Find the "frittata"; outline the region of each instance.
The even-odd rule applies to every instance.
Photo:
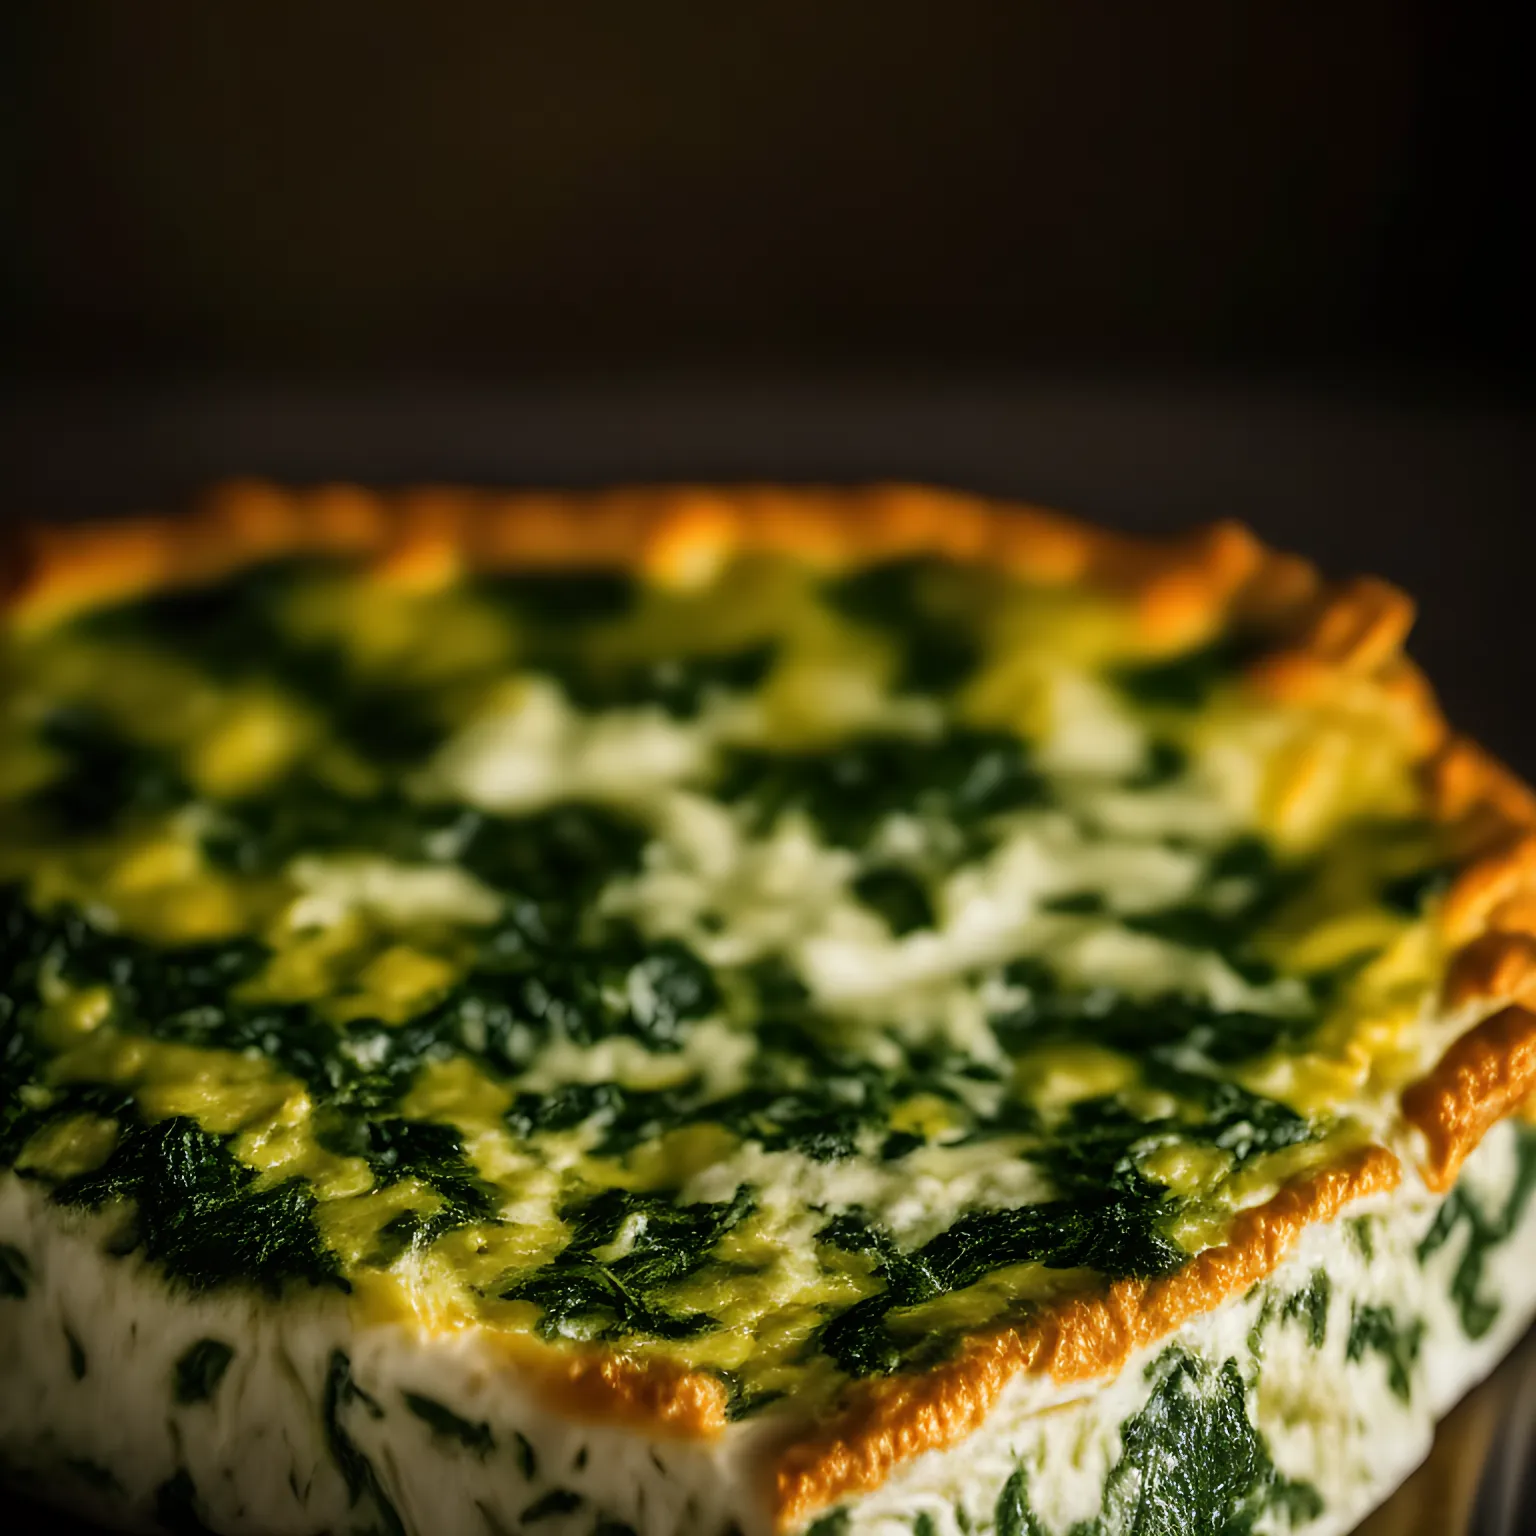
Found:
[[[1536,798],[1449,729],[1402,648],[1412,608],[1385,582],[1331,583],[1229,524],[1158,545],[1091,530],[1056,514],[927,490],[670,489],[575,496],[234,486],[192,517],[33,530],[7,554],[0,812],[0,1474],[113,1525],[172,1531],[590,1536],[1146,1536],[1345,1531],[1423,1457],[1435,1417],[1495,1362],[1536,1311],[1536,1013]]]

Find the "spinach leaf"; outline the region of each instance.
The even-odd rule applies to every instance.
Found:
[[[104,638],[134,640],[193,660],[200,669],[223,682],[264,679],[316,708],[330,726],[374,763],[409,763],[423,758],[444,734],[423,691],[400,682],[361,675],[341,646],[331,641],[305,642],[286,632],[278,618],[281,601],[302,576],[320,568],[317,563],[283,561],[257,566],[209,583],[180,587],[88,615],[82,622],[86,632]]]
[[[535,1523],[545,1519],[570,1513],[581,1506],[584,1501],[580,1495],[571,1490],[558,1488],[550,1491],[526,1507],[519,1517],[521,1524]]]
[[[1242,668],[1257,656],[1260,648],[1254,638],[1230,635],[1168,658],[1116,667],[1109,674],[1109,680],[1132,702],[1143,707],[1193,711],[1203,707],[1218,686],[1235,678]]]
[[[1386,1363],[1388,1384],[1394,1394],[1406,1403],[1412,1399],[1412,1373],[1417,1363],[1426,1328],[1422,1319],[1414,1319],[1405,1324],[1400,1324],[1392,1307],[1357,1303],[1352,1310],[1351,1325],[1346,1348],[1346,1358],[1352,1362],[1362,1360],[1368,1351],[1380,1354]]]
[[[477,576],[473,586],[477,592],[515,611],[525,623],[568,630],[573,626],[609,621],[625,616],[635,604],[640,590],[638,582],[625,572],[569,567],[554,567],[535,571],[511,572]]]
[[[482,1459],[495,1448],[495,1442],[488,1423],[469,1421],[433,1399],[419,1394],[406,1391],[401,1394],[410,1411],[428,1425],[434,1436],[456,1442]]]
[[[177,1360],[174,1369],[173,1396],[178,1405],[188,1405],[212,1400],[235,1355],[234,1347],[218,1339],[204,1338],[191,1345]]]
[[[996,1536],[1049,1536],[1032,1509],[1029,1501],[1027,1473],[1020,1466],[1007,1479],[996,1502],[994,1514]]]
[[[1102,1514],[1090,1529],[1098,1536],[1134,1532],[1138,1536],[1248,1536],[1266,1509],[1278,1505],[1306,1518],[1314,1518],[1323,1508],[1313,1488],[1286,1480],[1276,1471],[1266,1445],[1249,1417],[1243,1382],[1235,1358],[1215,1370],[1176,1350],[1167,1351],[1150,1369],[1157,1383],[1147,1404],[1121,1427],[1121,1455],[1107,1477]]]
[[[428,1187],[439,1199],[440,1207],[429,1214],[413,1211],[401,1212],[380,1230],[381,1247],[369,1260],[379,1265],[390,1263],[406,1248],[425,1248],[448,1230],[495,1217],[500,1193],[476,1174],[464,1155],[460,1133],[453,1126],[431,1121],[322,1115],[318,1140],[331,1152],[365,1159],[379,1184],[385,1186],[410,1178]]]
[[[913,931],[933,928],[936,924],[934,909],[925,884],[912,872],[893,866],[882,866],[867,870],[853,879],[852,888],[858,899],[875,910],[886,922],[893,934],[899,937]]]
[[[1286,1320],[1300,1320],[1306,1325],[1309,1342],[1313,1348],[1319,1348],[1325,1343],[1332,1290],[1330,1276],[1322,1269],[1317,1269],[1312,1274],[1307,1286],[1287,1297],[1282,1308],[1282,1317]]]
[[[553,671],[571,701],[586,711],[654,705],[675,719],[694,718],[713,696],[754,691],[769,674],[777,655],[777,644],[768,642],[728,652],[695,654],[654,660],[599,665],[591,660],[570,659],[559,665],[544,664],[542,669]]]
[[[343,1478],[352,1508],[365,1499],[374,1507],[382,1526],[382,1536],[406,1536],[404,1525],[372,1463],[343,1425],[342,1416],[350,1405],[358,1402],[375,1421],[384,1417],[381,1406],[357,1385],[352,1377],[350,1357],[336,1349],[330,1356],[322,1401],[322,1416],[329,1451]]]
[[[1231,1064],[1259,1056],[1311,1029],[1314,1018],[1240,1010],[1219,1010],[1200,998],[1173,992],[1133,998],[1108,988],[1060,989],[1048,982],[1049,990],[1034,986],[1027,1001],[992,1019],[993,1029],[1005,1049],[1015,1053],[1053,1042],[1088,1042],[1136,1056],[1187,1047],[1214,1063]]]
[[[899,689],[942,694],[953,691],[977,669],[982,650],[968,610],[942,603],[945,568],[933,559],[911,558],[878,562],[825,585],[822,593],[833,606],[855,621],[888,631],[901,649],[902,663],[894,682]]]
[[[178,1116],[154,1124],[124,1123],[117,1146],[100,1169],[63,1182],[53,1192],[59,1204],[97,1208],[115,1199],[133,1202],[135,1244],[170,1276],[197,1290],[228,1283],[250,1283],[274,1294],[290,1283],[348,1288],[333,1254],[323,1244],[312,1219],[314,1196],[297,1177],[265,1190],[252,1190],[257,1173],[234,1159],[225,1138],[209,1134],[188,1117]]]
[[[1050,803],[1047,781],[1031,766],[1028,744],[1017,736],[956,728],[937,740],[893,735],[867,735],[815,754],[741,748],[729,754],[719,791],[723,799],[744,805],[758,824],[766,826],[791,807],[807,814],[830,843],[855,848],[864,846],[882,821],[898,812],[956,825],[963,834],[975,835],[986,820],[1000,813]]]
[[[1457,869],[1455,863],[1440,863],[1385,881],[1379,893],[1382,903],[1391,909],[1410,917],[1418,917],[1427,905],[1442,896],[1449,887]]]
[[[805,1536],[845,1536],[850,1522],[850,1513],[846,1506],[838,1506],[818,1517],[806,1530]]]
[[[514,1447],[519,1469],[525,1481],[532,1481],[537,1474],[538,1459],[532,1445],[522,1433],[514,1431]]]
[[[20,1249],[9,1243],[0,1243],[0,1299],[25,1299],[28,1294],[31,1275],[30,1265],[25,1255]]]
[[[185,802],[191,793],[178,771],[158,751],[127,739],[97,707],[83,703],[56,706],[43,721],[38,735],[43,743],[64,759],[60,772],[32,795],[31,804],[47,824],[71,836],[99,834],[126,817],[162,811]]]
[[[1416,1253],[1421,1264],[1442,1248],[1459,1228],[1465,1231],[1464,1245],[1450,1284],[1463,1330],[1469,1339],[1482,1339],[1491,1329],[1501,1313],[1499,1299],[1484,1292],[1486,1266],[1492,1251],[1511,1237],[1536,1187],[1536,1130],[1516,1128],[1516,1174],[1502,1208],[1490,1212],[1466,1189],[1459,1184],[1445,1197]]]
[[[547,1338],[612,1338],[636,1332],[669,1339],[689,1338],[719,1325],[707,1314],[679,1316],[666,1310],[655,1293],[691,1275],[707,1261],[715,1244],[754,1209],[750,1193],[743,1186],[731,1201],[680,1206],[662,1196],[637,1194],[613,1187],[560,1214],[572,1225],[572,1237],[564,1250],[550,1263],[502,1292],[503,1299],[533,1301],[544,1308],[538,1329]],[[600,1260],[595,1253],[618,1239],[623,1228],[630,1244],[621,1257]]]

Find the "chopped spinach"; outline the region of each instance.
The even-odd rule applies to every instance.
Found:
[[[409,763],[425,757],[443,733],[422,690],[395,681],[361,675],[337,642],[304,642],[285,631],[278,618],[280,599],[309,568],[298,562],[271,562],[210,583],[181,587],[89,615],[84,622],[85,632],[113,640],[132,639],[193,660],[200,669],[221,681],[265,680],[317,709],[332,728],[375,763]]]
[[[1188,754],[1182,747],[1164,738],[1155,738],[1149,743],[1143,765],[1125,781],[1129,788],[1140,789],[1158,788],[1181,778],[1188,768]]]
[[[1282,1317],[1286,1320],[1299,1320],[1305,1324],[1309,1342],[1313,1348],[1319,1348],[1325,1343],[1332,1292],[1331,1279],[1325,1270],[1316,1269],[1305,1287],[1287,1297],[1282,1308]]]
[[[1454,863],[1439,863],[1386,881],[1379,892],[1382,903],[1391,909],[1411,917],[1418,917],[1426,905],[1442,896],[1448,888],[1457,868]]]
[[[729,1096],[711,1099],[702,1094],[696,1081],[650,1092],[607,1084],[555,1096],[545,1105],[533,1096],[520,1096],[508,1119],[515,1126],[562,1128],[592,1119],[604,1130],[598,1151],[615,1155],[680,1124],[717,1123],[771,1151],[792,1149],[821,1162],[849,1156],[885,1130],[892,1107],[918,1092],[934,1093],[963,1104],[959,1080],[974,1080],[979,1067],[966,1059],[911,1047],[904,1048],[905,1066],[879,1066],[860,1052],[840,1047],[819,1033],[810,1021],[771,1020],[760,1024],[747,1085]]]
[[[1134,1532],[1139,1536],[1245,1536],[1268,1508],[1278,1506],[1304,1519],[1314,1518],[1323,1508],[1314,1488],[1285,1479],[1275,1468],[1263,1439],[1249,1417],[1244,1385],[1235,1359],[1216,1369],[1176,1350],[1167,1351],[1149,1369],[1156,1384],[1148,1403],[1121,1427],[1121,1453],[1106,1481],[1103,1512],[1091,1528],[1096,1536]]]
[[[133,1202],[133,1240],[166,1274],[197,1290],[228,1283],[250,1283],[274,1293],[291,1283],[348,1288],[333,1254],[323,1245],[312,1218],[314,1195],[297,1177],[267,1189],[255,1190],[256,1172],[233,1158],[225,1138],[209,1134],[188,1117],[176,1116],[154,1124],[124,1123],[117,1146],[101,1168],[61,1183],[53,1193],[58,1203],[95,1208],[119,1199]]]
[[[184,1406],[212,1400],[234,1358],[235,1349],[220,1339],[204,1338],[191,1345],[176,1361],[173,1376],[173,1393],[176,1403]]]
[[[381,1228],[381,1247],[369,1261],[380,1265],[391,1262],[408,1247],[422,1249],[452,1229],[494,1217],[499,1197],[495,1187],[480,1179],[464,1156],[460,1133],[450,1125],[430,1121],[333,1115],[321,1117],[320,1144],[341,1155],[365,1159],[381,1186],[409,1178],[422,1183],[438,1197],[439,1208],[429,1214],[405,1211]]]
[[[183,1468],[179,1468],[173,1476],[157,1488],[155,1494],[155,1519],[172,1536],[214,1536],[197,1512],[197,1491],[190,1474]]]
[[[1231,1064],[1261,1055],[1309,1030],[1315,1021],[1311,1015],[1301,1017],[1244,1010],[1222,1010],[1197,997],[1172,992],[1132,998],[1109,988],[1077,989],[1060,987],[1037,967],[1016,962],[1007,967],[1008,979],[1029,976],[1029,998],[992,1019],[993,1030],[1006,1049],[1015,1052],[1058,1041],[1089,1042],[1135,1055],[1178,1048],[1196,1051],[1215,1064]]]
[[[574,567],[552,567],[544,570],[477,576],[474,590],[512,609],[527,623],[562,627],[610,621],[624,616],[634,605],[640,593],[637,581],[627,573]]]
[[[583,664],[575,659],[553,669],[569,698],[583,709],[593,710],[654,705],[677,720],[694,717],[713,696],[753,691],[764,681],[776,658],[777,645],[764,643],[725,653],[703,654],[603,666],[589,659]]]
[[[340,1421],[344,1412],[352,1403],[359,1403],[374,1420],[383,1418],[383,1408],[357,1385],[352,1376],[350,1358],[343,1352],[335,1349],[330,1356],[322,1401],[322,1414],[328,1449],[343,1478],[352,1508],[365,1499],[373,1505],[382,1526],[382,1536],[405,1536],[405,1528],[372,1463]]]
[[[532,1301],[544,1308],[538,1329],[546,1338],[611,1338],[637,1332],[667,1339],[689,1338],[719,1325],[707,1314],[678,1315],[667,1310],[656,1293],[696,1272],[707,1261],[714,1244],[754,1209],[750,1192],[742,1187],[731,1201],[681,1206],[664,1197],[610,1188],[561,1213],[573,1230],[566,1248],[549,1264],[501,1292],[504,1299]],[[600,1259],[595,1252],[615,1242],[623,1230],[629,1245],[620,1258]]]
[[[911,871],[892,866],[881,866],[867,870],[855,878],[852,889],[859,900],[872,908],[884,919],[894,935],[901,936],[916,930],[933,928],[936,924],[935,913],[925,884]]]
[[[1111,671],[1108,678],[1133,703],[1143,707],[1193,711],[1203,707],[1218,686],[1233,679],[1258,652],[1254,640],[1241,636],[1225,636],[1205,645],[1166,658],[1120,666]]]
[[[995,1505],[994,1516],[996,1536],[1049,1536],[1031,1508],[1028,1493],[1028,1479],[1024,1468],[1019,1467],[1012,1473],[1003,1486]]]
[[[41,741],[64,760],[60,772],[33,795],[33,805],[48,824],[71,835],[88,835],[106,830],[124,817],[166,810],[185,801],[190,796],[186,783],[162,753],[125,738],[96,707],[82,703],[56,706],[42,723],[39,733]]]
[[[729,755],[719,792],[724,799],[744,805],[759,825],[768,825],[786,810],[799,809],[809,816],[827,841],[856,849],[865,845],[881,822],[894,813],[903,813],[957,826],[963,835],[974,836],[986,820],[1001,813],[1050,803],[1047,781],[1031,766],[1028,743],[1014,735],[956,728],[936,739],[889,735],[862,736],[817,754],[740,748]]]
[[[826,585],[822,591],[831,604],[852,619],[887,631],[898,643],[903,658],[894,686],[919,692],[945,694],[954,690],[977,669],[982,650],[966,609],[936,601],[944,596],[935,579],[944,572],[932,559],[912,558],[886,561],[870,565]]]
[[[76,1381],[83,1380],[88,1373],[88,1360],[81,1342],[69,1327],[65,1326],[63,1330],[69,1366],[71,1374]]]
[[[550,1491],[526,1507],[519,1517],[522,1524],[534,1523],[547,1518],[569,1514],[585,1503],[580,1495],[571,1490],[558,1488]]]
[[[514,1067],[524,1066],[533,1049],[554,1037],[587,1046],[616,1035],[629,1035],[653,1050],[677,1050],[693,1022],[710,1014],[719,1004],[719,990],[712,971],[688,948],[674,940],[642,941],[634,931],[614,925],[598,942],[568,947],[490,949],[463,982],[454,1000],[458,1006],[475,999],[490,1029],[490,1048]]]
[[[516,1457],[520,1472],[526,1481],[531,1481],[537,1476],[538,1462],[537,1456],[531,1443],[521,1432],[514,1431],[514,1444]]]
[[[0,1299],[25,1299],[28,1294],[31,1275],[30,1264],[21,1250],[8,1243],[0,1243]]]
[[[1484,1293],[1485,1270],[1492,1251],[1511,1237],[1536,1187],[1536,1130],[1516,1128],[1516,1174],[1502,1207],[1491,1212],[1460,1183],[1445,1198],[1416,1253],[1422,1264],[1447,1243],[1459,1227],[1465,1229],[1465,1241],[1451,1281],[1451,1292],[1464,1331],[1470,1340],[1485,1337],[1499,1317],[1499,1299]]]
[[[818,1517],[806,1530],[805,1536],[845,1536],[850,1522],[850,1513],[846,1506],[838,1506]]]
[[[1359,1253],[1368,1264],[1375,1260],[1375,1238],[1374,1234],[1375,1218],[1369,1215],[1346,1218],[1347,1229]]]
[[[1414,1319],[1405,1324],[1400,1324],[1392,1307],[1357,1303],[1352,1311],[1350,1331],[1346,1348],[1346,1358],[1353,1363],[1363,1359],[1368,1351],[1379,1354],[1385,1362],[1389,1387],[1404,1403],[1410,1401],[1412,1393],[1412,1373],[1417,1363],[1425,1332],[1423,1319]]]
[[[475,1422],[463,1418],[434,1399],[405,1390],[401,1395],[410,1411],[428,1425],[434,1436],[453,1441],[482,1459],[496,1447],[489,1424],[484,1421]]]
[[[1121,1167],[1109,1188],[1096,1188],[1087,1179],[1066,1198],[1008,1209],[981,1210],[964,1215],[913,1253],[904,1253],[881,1227],[856,1209],[838,1215],[817,1233],[818,1241],[869,1257],[885,1288],[833,1317],[820,1331],[819,1346],[849,1374],[889,1373],[907,1363],[906,1354],[886,1329],[885,1318],[893,1308],[917,1305],[970,1286],[997,1268],[1034,1261],[1051,1268],[1093,1267],[1110,1276],[1165,1274],[1181,1266],[1188,1255],[1158,1232],[1163,1192],[1128,1167]],[[947,1341],[935,1338],[928,1345],[941,1350]]]
[[[1236,1163],[1314,1137],[1316,1130],[1285,1106],[1250,1095],[1232,1084],[1195,1078],[1183,1086],[1201,1104],[1200,1119],[1145,1121],[1111,1097],[1077,1103],[1041,1146],[1023,1151],[1048,1171],[1059,1197],[1043,1203],[966,1213],[912,1254],[901,1251],[886,1232],[856,1209],[837,1216],[818,1232],[818,1241],[869,1257],[885,1288],[836,1315],[820,1330],[819,1346],[850,1374],[886,1373],[911,1362],[885,1326],[888,1312],[968,1287],[999,1267],[1035,1261],[1051,1268],[1089,1267],[1111,1277],[1164,1275],[1182,1266],[1188,1255],[1164,1235],[1164,1226],[1180,1204],[1138,1170],[1137,1156],[1173,1138],[1185,1138],[1228,1150]],[[922,1348],[942,1351],[948,1341],[934,1336]]]

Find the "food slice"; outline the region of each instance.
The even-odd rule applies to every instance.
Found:
[[[0,782],[0,1458],[9,1476],[112,1523],[232,1531],[909,1532],[915,1536],[1346,1530],[1422,1457],[1434,1418],[1499,1357],[1536,1309],[1536,1137],[1521,1118],[1536,1086],[1536,802],[1509,774],[1448,731],[1402,647],[1410,606],[1381,582],[1335,587],[1229,525],[1161,546],[1096,532],[1052,514],[904,487],[840,493],[681,490],[571,497],[241,488],[189,519],[36,532],[11,561]]]

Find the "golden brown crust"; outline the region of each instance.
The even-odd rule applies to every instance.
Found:
[[[1152,644],[1182,646],[1215,630],[1233,610],[1275,624],[1300,612],[1317,589],[1315,574],[1299,562],[1269,552],[1238,524],[1219,524],[1178,541],[1132,540],[1035,507],[997,504],[957,493],[897,485],[854,490],[682,487],[575,494],[478,492],[456,488],[427,488],[381,496],[341,485],[291,492],[255,482],[222,487],[190,516],[28,529],[13,538],[6,602],[20,623],[43,622],[82,607],[164,585],[201,580],[277,554],[332,553],[369,557],[383,574],[411,576],[469,568],[643,566],[666,578],[687,580],[693,570],[740,550],[791,553],[829,568],[919,552],[992,562],[1029,580],[1046,583],[1085,582],[1118,592],[1136,604]]]
[[[1051,511],[900,484],[853,490],[679,487],[580,494],[480,492],[443,486],[381,496],[344,485],[292,491],[254,482],[224,486],[190,517],[31,530],[12,535],[0,561],[0,603],[22,627],[165,585],[201,580],[274,555],[335,553],[363,558],[386,580],[433,583],[463,571],[569,566],[642,568],[667,583],[699,582],[736,551],[786,552],[828,569],[920,552],[987,562],[1037,584],[1085,584],[1121,595],[1138,613],[1148,650],[1184,648],[1235,624],[1266,639],[1267,654],[1250,669],[1251,683],[1274,698],[1312,708],[1386,705],[1423,765],[1426,811],[1446,828],[1461,865],[1438,915],[1450,952],[1445,1001],[1455,1009],[1528,998],[1536,984],[1536,794],[1474,744],[1448,734],[1429,687],[1400,651],[1413,605],[1390,585],[1370,579],[1329,586],[1307,562],[1270,551],[1234,523],[1159,544],[1097,530]],[[979,1425],[1007,1380],[1020,1371],[1044,1371],[1063,1381],[1110,1371],[1131,1352],[1270,1271],[1309,1221],[1329,1220],[1343,1202],[1395,1182],[1397,1160],[1378,1149],[1312,1177],[1239,1219],[1229,1241],[1165,1280],[1122,1283],[1039,1316],[1026,1327],[974,1339],[939,1371],[861,1387],[837,1422],[785,1452],[779,1470],[780,1514],[785,1523],[847,1491],[875,1485],[906,1455],[954,1442]],[[1482,1134],[1536,1091],[1536,1017],[1515,1006],[1485,1021],[1452,1045],[1438,1067],[1403,1095],[1404,1114],[1427,1140],[1426,1182],[1443,1190]],[[725,1424],[723,1388],[712,1377],[601,1350],[563,1351],[535,1345],[524,1363],[560,1409],[698,1437],[720,1433]]]
[[[1515,1004],[1482,1021],[1452,1045],[1434,1070],[1404,1092],[1402,1103],[1405,1117],[1422,1132],[1429,1151],[1422,1173],[1429,1188],[1439,1194],[1451,1188],[1464,1160],[1496,1122],[1520,1109],[1536,1089],[1536,1015]]]
[[[1024,1325],[973,1337],[953,1360],[927,1374],[890,1377],[863,1387],[836,1421],[781,1453],[774,1479],[779,1528],[787,1528],[845,1496],[880,1486],[897,1464],[925,1452],[950,1447],[980,1427],[1008,1382],[1024,1372],[1047,1374],[1060,1385],[1115,1374],[1137,1351],[1167,1336],[1192,1318],[1245,1291],[1276,1269],[1308,1225],[1332,1220],[1347,1203],[1395,1187],[1401,1172],[1396,1158],[1384,1148],[1372,1146],[1288,1186],[1263,1205],[1239,1215],[1226,1244],[1204,1251],[1177,1273],[1153,1280],[1120,1280],[1098,1294],[1074,1298],[1045,1309]]]
[[[565,1352],[519,1336],[500,1340],[508,1357],[539,1386],[541,1397],[551,1409],[586,1422],[618,1423],[680,1439],[707,1439],[718,1435],[726,1427],[727,1392],[718,1378],[663,1360],[640,1360],[621,1352],[595,1349]]]

